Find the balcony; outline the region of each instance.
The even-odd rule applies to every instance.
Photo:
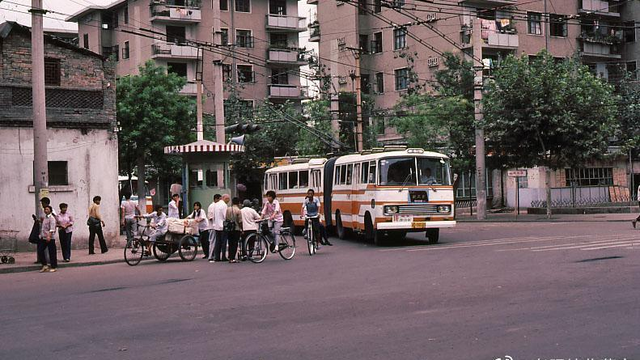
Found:
[[[582,0],[579,9],[579,14],[595,15],[616,18],[620,18],[620,13],[612,10],[608,1],[598,0]]]
[[[274,99],[301,99],[308,98],[307,92],[307,88],[297,85],[275,84],[269,84],[269,98]]]
[[[510,49],[508,50],[519,48],[519,38],[514,25],[510,22],[504,24],[500,21],[492,20],[481,20],[481,37],[484,43],[482,48]],[[472,34],[473,30],[471,26],[467,25],[463,25],[461,29],[461,38],[464,49],[472,47]]]
[[[269,14],[267,16],[266,29],[275,32],[301,32],[306,31],[307,27],[305,22],[307,20],[303,17],[282,15],[277,15]]]
[[[584,57],[591,57],[613,59],[620,59],[621,55],[616,53],[617,46],[602,43],[592,42],[583,41],[581,48],[581,55]]]
[[[172,5],[172,1],[154,0],[151,5],[151,21],[159,21],[175,23],[197,23],[201,21],[202,16],[200,8],[200,1],[190,1],[184,2],[188,5]]]
[[[178,92],[182,95],[193,96],[197,95],[197,84],[194,82],[189,82]]]
[[[490,33],[485,41],[486,47],[510,48],[517,48],[519,45],[519,38],[517,34],[497,33]]]
[[[198,59],[198,49],[194,47],[181,45],[173,43],[157,42],[152,45],[152,57],[157,59],[161,58],[170,59]]]
[[[277,49],[276,48],[267,50],[267,63],[273,64],[286,65],[301,66],[306,64],[306,62],[302,56],[299,49],[294,50],[290,49]]]
[[[310,35],[309,40],[311,42],[319,42],[320,40],[320,25],[318,21],[311,22],[308,27]]]

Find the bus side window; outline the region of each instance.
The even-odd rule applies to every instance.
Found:
[[[361,183],[366,184],[368,183],[369,171],[369,164],[368,162],[364,162],[363,164],[362,162],[361,175]]]
[[[294,172],[290,172],[288,173],[289,183],[288,188],[290,189],[294,189],[298,188],[298,172],[296,171]]]
[[[340,175],[340,171],[341,167],[340,166],[336,166],[335,169],[335,178],[334,185],[338,185],[339,183]]]
[[[299,187],[301,188],[305,188],[309,186],[309,172],[307,171],[300,171],[299,174]]]
[[[340,178],[340,182],[338,182],[342,185],[346,184],[346,177],[347,173],[346,169],[346,165],[342,165],[341,168]]]
[[[278,190],[283,190],[287,189],[287,173],[282,172],[284,173],[278,173],[278,181],[279,179],[278,186]]]
[[[376,183],[375,178],[376,180],[376,165],[374,161],[371,161],[369,165],[369,183],[374,184]]]
[[[351,185],[352,184],[353,172],[353,164],[349,164],[347,165],[346,176],[346,183],[347,185]]]
[[[360,181],[360,163],[355,163],[357,164],[354,164],[353,178],[353,182],[354,184],[358,184]]]

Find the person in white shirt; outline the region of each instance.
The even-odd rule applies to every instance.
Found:
[[[55,272],[57,267],[57,251],[55,243],[55,234],[57,225],[55,216],[52,213],[52,207],[48,205],[43,206],[44,213],[44,217],[42,221],[40,238],[37,250],[42,266],[41,272]],[[51,266],[47,266],[47,260],[45,256],[45,250],[48,250]]]
[[[241,210],[242,224],[242,228],[243,232],[242,237],[242,256],[241,260],[244,261],[247,259],[246,246],[245,242],[248,236],[252,234],[257,232],[258,228],[258,222],[261,218],[260,214],[252,207],[252,202],[247,199],[243,201],[243,206]],[[253,250],[253,244],[250,244],[249,248]]]
[[[179,202],[180,198],[179,194],[174,194],[172,195],[172,199],[169,203],[168,208],[167,218],[180,218],[180,214],[179,209],[180,204]]]
[[[224,223],[226,219],[227,210],[228,206],[227,205],[230,201],[230,196],[227,194],[223,194],[221,198],[215,205],[213,223],[212,227],[215,232],[215,242],[212,255],[213,255],[213,261],[210,256],[210,262],[220,261],[228,261],[226,256],[227,238],[224,228]]]
[[[320,221],[319,213],[321,208],[321,204],[320,199],[314,196],[315,193],[313,189],[309,189],[303,203],[301,211],[302,217],[305,218],[305,229],[306,231],[307,223],[308,219],[305,217],[309,216],[313,222],[313,226],[317,231],[320,236],[320,240],[319,242],[323,245],[334,246],[329,242],[326,230]]]
[[[209,226],[206,215],[204,210],[202,210],[201,203],[196,201],[194,204],[194,211],[186,218],[190,219],[194,219],[198,225],[199,234],[199,238],[204,255],[203,259],[208,258],[209,248]]]
[[[131,201],[131,194],[126,192],[125,197],[125,201],[121,205],[121,224],[125,229],[127,241],[133,240],[134,225],[135,227],[136,222],[135,218],[136,214],[140,214],[141,212],[138,206],[135,202]]]
[[[272,232],[271,236],[274,241],[271,246],[271,250],[272,252],[278,249],[278,240],[281,228],[283,224],[283,214],[279,203],[276,199],[276,195],[275,191],[271,190],[266,193],[267,200],[264,205],[261,213],[263,217],[269,219],[269,226]]]
[[[213,198],[213,202],[208,206],[207,213],[209,236],[209,244],[207,253],[209,261],[212,262],[213,260],[213,251],[215,243],[215,229],[213,228],[215,213],[216,202],[220,201],[221,195],[216,193]]]
[[[139,217],[147,218],[148,219],[152,219],[151,227],[154,228],[152,232],[149,236],[149,242],[155,242],[159,238],[165,235],[168,230],[167,217],[161,204],[156,207],[156,212],[140,216]]]

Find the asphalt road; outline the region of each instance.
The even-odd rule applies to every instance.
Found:
[[[355,240],[334,240],[335,247],[324,247],[311,259],[300,242],[296,257],[288,262],[271,253],[263,264],[210,264],[200,259],[191,263],[146,261],[136,267],[119,264],[65,269],[53,274],[25,273],[0,275],[0,359],[454,359],[494,359],[508,355],[515,359],[640,359],[640,233],[626,223],[467,223],[441,233],[441,244],[431,246],[419,241],[420,235],[398,246],[381,248]]]

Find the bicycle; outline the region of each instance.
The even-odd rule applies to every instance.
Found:
[[[318,251],[320,235],[319,229],[315,229],[314,224],[315,220],[319,218],[319,214],[314,216],[305,216],[306,226],[306,232],[305,237],[307,241],[307,247],[309,255],[312,256]]]
[[[145,226],[136,223],[137,231],[137,237],[134,236],[131,240],[128,240],[126,245],[124,249],[124,256],[125,260],[128,265],[133,266],[139,264],[145,254],[150,255],[146,247],[149,243],[149,236],[148,234],[151,227],[148,222]],[[141,227],[144,230],[140,231]]]
[[[268,224],[268,219],[258,221],[259,224],[257,232],[249,235],[244,241],[244,245],[247,250],[247,256],[250,261],[254,263],[260,263],[264,261],[270,248],[274,243],[273,234]],[[273,250],[272,252],[277,252],[285,260],[290,260],[295,256],[296,248],[294,235],[289,227],[282,227],[280,230],[278,248]]]

